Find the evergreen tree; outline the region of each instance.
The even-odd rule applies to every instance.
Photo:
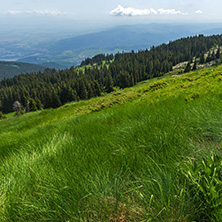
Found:
[[[89,99],[95,96],[94,95],[92,88],[90,84],[87,84],[88,100]]]
[[[121,88],[125,88],[130,86],[130,78],[129,73],[125,71],[121,71],[119,78],[119,85]]]
[[[216,54],[216,58],[219,59],[220,57],[220,47],[218,47]]]
[[[188,62],[186,67],[184,71],[184,73],[190,72],[191,71],[191,67],[190,62]]]
[[[83,79],[80,83],[79,90],[79,95],[80,99],[83,99],[84,100],[88,98],[88,93],[84,82]]]
[[[106,92],[110,93],[111,92],[113,91],[113,80],[111,75],[110,74],[107,76],[105,88]]]
[[[134,76],[132,74],[130,77],[130,86],[134,86],[135,84],[134,80]]]
[[[95,90],[95,94],[96,96],[100,96],[101,94],[101,88],[98,82],[99,81],[95,81],[95,87],[94,85]]]
[[[30,112],[35,111],[37,111],[38,110],[37,105],[37,104],[33,98],[31,98],[28,100],[29,108]]]
[[[51,98],[52,106],[51,104],[52,108],[56,108],[61,106],[62,104],[60,99],[58,95],[58,94],[55,93],[57,92],[53,92],[52,95],[52,100]]]
[[[210,63],[208,62],[212,61],[212,57],[210,52],[210,50],[206,59],[206,63]]]
[[[213,51],[211,56],[211,60],[215,60],[216,58],[215,52]]]
[[[194,72],[197,68],[197,62],[195,57],[195,61],[192,69]]]
[[[36,106],[39,111],[42,107],[42,104],[39,98],[35,97]]]
[[[205,62],[205,58],[204,53],[201,53],[200,60],[200,64],[204,64]]]

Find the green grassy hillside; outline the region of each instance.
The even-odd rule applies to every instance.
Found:
[[[172,73],[164,77],[143,82],[134,87],[116,91],[110,94],[90,100],[67,104],[61,108],[40,111],[19,116],[8,114],[6,119],[0,121],[0,177],[1,181],[0,214],[0,221],[175,221],[222,221],[222,156],[221,151],[222,133],[222,66],[199,70],[183,75],[176,75]]]

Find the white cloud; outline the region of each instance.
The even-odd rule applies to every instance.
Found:
[[[203,14],[203,11],[199,10],[195,11],[196,14]]]
[[[3,14],[10,15],[16,15],[21,14],[28,15],[32,14],[37,15],[42,15],[55,16],[62,15],[66,15],[70,14],[66,12],[62,12],[58,10],[39,10],[36,9],[32,10],[26,10],[22,11],[16,10],[9,10]]]
[[[3,14],[11,14],[12,15],[21,14],[21,11],[15,10],[9,10]]]
[[[182,15],[186,15],[188,13],[183,13],[180,11],[173,9],[162,9],[164,8],[156,9],[158,10],[152,8],[148,9],[135,9],[130,7],[124,8],[123,6],[119,5],[118,6],[118,7],[111,11],[110,14],[110,15],[115,16],[138,16],[155,15],[178,15],[178,14]]]

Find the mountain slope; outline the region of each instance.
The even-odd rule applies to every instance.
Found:
[[[116,91],[107,95],[89,100],[67,104],[57,109],[45,110],[27,114],[23,116],[15,117],[11,114],[7,115],[8,119],[0,121],[0,172],[2,197],[0,201],[2,208],[0,215],[2,221],[24,220],[29,221],[125,221],[165,221],[169,220],[176,221],[221,221],[222,217],[220,197],[221,193],[221,124],[222,120],[221,109],[222,66],[206,68],[180,76],[176,72],[163,77],[145,81],[131,88]]]
[[[50,51],[65,51],[69,50],[74,51],[79,51],[87,49],[105,49],[111,51],[116,49],[125,50],[140,49],[140,50],[144,49],[174,40],[183,37],[201,34],[210,35],[216,34],[220,34],[222,29],[221,29],[220,25],[212,24],[211,25],[207,24],[203,25],[197,24],[196,25],[190,24],[175,25],[171,24],[165,24],[151,23],[153,24],[148,24],[126,25],[118,26],[104,31],[78,36],[71,38],[61,40],[54,44],[50,47]]]
[[[26,63],[16,62],[10,62],[0,61],[0,80],[4,79],[5,78],[11,78],[17,75],[24,73],[29,73],[43,71],[45,67],[38,65]]]
[[[154,24],[145,25],[119,26],[113,28],[105,31],[79,36],[72,38],[61,40],[53,46],[50,50],[55,51],[77,50],[92,49],[105,49],[109,50],[120,49],[126,50],[137,49],[145,49],[151,47],[152,45],[156,45],[167,42],[170,40],[176,39],[183,36],[191,35],[193,32],[189,30],[188,26],[183,26]]]
[[[190,61],[186,70],[193,68],[194,64],[190,64],[195,60],[196,67],[212,61],[217,64],[221,62],[220,57],[221,53],[219,47],[222,43],[222,35],[210,36],[206,37],[202,35],[184,38],[171,42],[168,44],[163,44],[157,47],[153,47],[149,50],[127,53],[117,53],[115,56],[111,55],[98,55],[91,59],[87,59],[82,65],[82,67],[72,67],[69,69],[57,71],[55,70],[47,70],[43,73],[37,74],[25,74],[9,79],[0,82],[0,90],[1,108],[4,113],[13,112],[13,103],[18,100],[22,103],[23,107],[26,107],[31,97],[38,105],[39,110],[42,106],[45,108],[56,108],[68,102],[89,99],[93,97],[100,96],[101,94],[113,91],[113,87],[117,87],[124,88],[132,86],[141,81],[155,77],[159,77],[172,70],[174,66],[181,62],[185,62]],[[180,71],[184,72],[184,68]],[[210,53],[206,53],[210,50]]]

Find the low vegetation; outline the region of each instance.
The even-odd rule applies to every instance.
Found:
[[[110,94],[88,100],[66,104],[57,109],[51,109],[27,113],[26,115],[15,116],[11,113],[6,115],[7,119],[0,120],[0,177],[1,181],[0,214],[0,221],[176,221],[222,221],[222,156],[221,151],[222,95],[221,91],[222,83],[222,66],[217,66],[195,71],[180,75],[174,70],[171,74],[142,82],[133,87],[121,90],[117,88]]]
[[[6,117],[0,110],[0,120],[3,119],[7,118]]]

